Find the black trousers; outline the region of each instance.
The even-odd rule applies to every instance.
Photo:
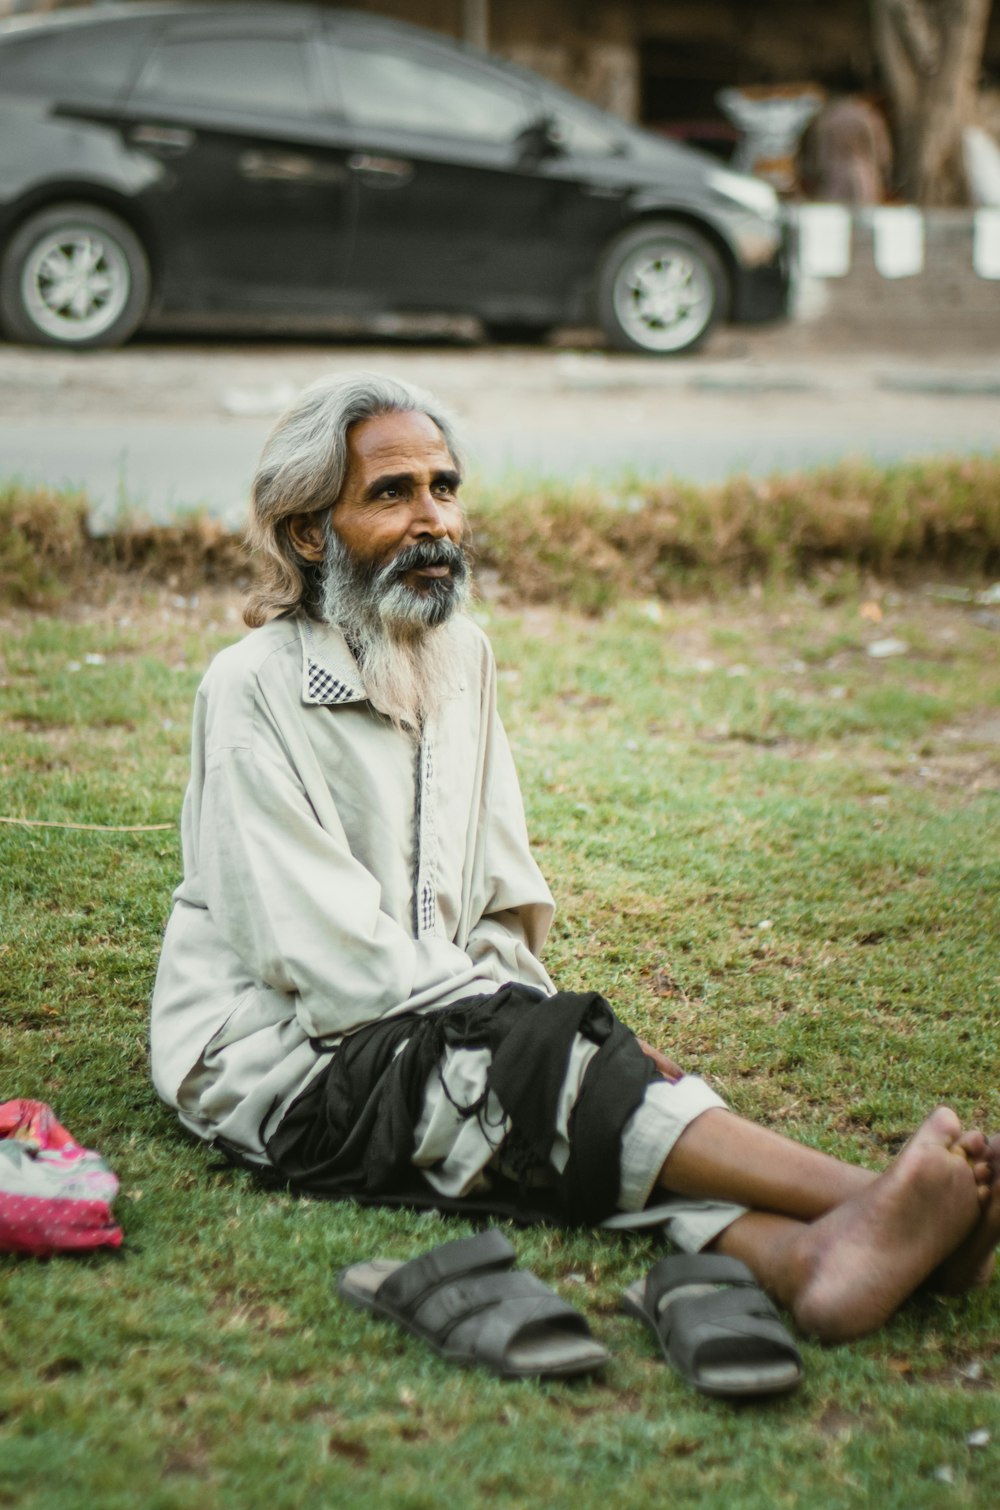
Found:
[[[619,1189],[621,1133],[658,1072],[605,1000],[597,994],[559,993],[552,997],[513,982],[491,996],[475,996],[428,1014],[403,1014],[358,1031],[335,1048],[327,1064],[291,1106],[266,1144],[267,1156],[281,1182],[301,1192],[372,1203],[502,1215],[524,1222],[549,1221],[567,1225],[592,1225],[614,1213]],[[475,1104],[458,1108],[462,1116],[484,1118],[488,1092],[494,1094],[511,1126],[502,1146],[506,1175],[492,1178],[490,1191],[458,1199],[440,1196],[411,1161],[427,1083],[447,1047],[490,1050],[487,1089]],[[551,1165],[558,1099],[575,1035],[581,1034],[599,1046],[586,1071],[569,1124],[570,1157],[562,1173]]]

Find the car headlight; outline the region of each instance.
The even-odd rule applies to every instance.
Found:
[[[724,169],[709,171],[708,178],[709,185],[718,193],[769,220],[777,220],[780,216],[780,201],[774,189],[761,179]]]

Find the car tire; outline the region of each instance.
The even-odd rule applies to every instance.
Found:
[[[141,322],[150,296],[150,268],[144,248],[130,227],[114,214],[84,203],[64,203],[42,211],[25,222],[12,237],[4,253],[0,275],[0,319],[10,340],[80,349],[121,345],[131,336]]]
[[[681,222],[651,221],[634,227],[611,244],[602,261],[597,282],[598,318],[611,347],[657,355],[676,355],[694,350],[727,313],[730,300],[730,283],[719,254],[705,237]]]

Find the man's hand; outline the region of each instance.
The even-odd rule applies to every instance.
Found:
[[[643,1053],[653,1061],[656,1067],[664,1077],[671,1081],[676,1081],[683,1077],[684,1071],[673,1061],[669,1059],[658,1050],[637,1036],[637,1041]]]

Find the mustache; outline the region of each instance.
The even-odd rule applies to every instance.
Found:
[[[375,574],[375,583],[380,587],[390,587],[404,578],[407,573],[415,569],[442,565],[450,568],[454,581],[461,582],[467,577],[469,569],[466,553],[460,546],[448,539],[437,541],[423,541],[404,548],[388,563]]]

